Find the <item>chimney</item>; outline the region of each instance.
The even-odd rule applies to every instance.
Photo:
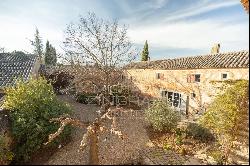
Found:
[[[219,53],[220,48],[220,44],[218,44],[220,43],[216,44],[212,47],[211,52],[211,54],[215,54]]]

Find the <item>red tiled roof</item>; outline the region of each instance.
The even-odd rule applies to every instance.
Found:
[[[124,67],[127,69],[153,69],[172,70],[193,69],[217,68],[248,68],[249,66],[249,51],[240,51],[238,52],[219,53],[215,54],[203,55],[196,56],[171,59],[159,60],[147,62],[142,62],[132,63]]]

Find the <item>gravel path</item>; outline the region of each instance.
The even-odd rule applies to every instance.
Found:
[[[131,163],[132,160],[135,160],[139,158],[138,152],[146,143],[149,139],[146,132],[144,128],[145,122],[142,114],[140,113],[136,115],[127,113],[121,116],[118,120],[118,125],[120,130],[127,135],[127,139],[122,140],[115,135],[111,134],[108,132],[102,134],[99,138],[99,156],[100,164],[104,165],[109,164],[118,164]],[[78,152],[80,143],[83,135],[87,130],[76,128],[72,134],[72,140],[67,145],[63,146],[50,157],[48,161],[38,164],[51,165],[83,165],[88,164],[88,147],[82,152]],[[75,102],[73,99],[67,96],[57,96],[62,100],[68,103],[73,107],[74,111],[74,117],[81,120],[85,122],[92,122],[95,118],[97,116],[96,112],[99,108],[94,105],[86,105]],[[105,125],[110,128],[111,122],[107,121]]]

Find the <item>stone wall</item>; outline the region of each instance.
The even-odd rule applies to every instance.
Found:
[[[222,78],[222,74],[227,74],[227,79],[232,80],[245,79],[249,80],[249,74],[248,76],[249,68],[240,68],[236,69],[230,68],[224,69],[203,69],[181,70],[164,70],[142,69],[133,69],[127,70],[126,74],[126,78],[130,80],[134,87],[134,89],[140,90],[141,92],[149,95],[153,97],[161,97],[161,91],[164,90],[180,93],[184,101],[187,101],[187,98],[189,98],[189,103],[187,108],[189,112],[197,111],[197,109],[203,106],[205,107],[212,101],[216,94],[221,93],[219,89],[221,85],[220,81],[226,80]],[[200,74],[200,82],[193,82],[191,83],[187,82],[187,77],[192,74]],[[161,78],[157,79],[156,73],[160,73],[160,77]],[[195,97],[191,94],[194,93]],[[216,81],[220,82],[215,83]]]

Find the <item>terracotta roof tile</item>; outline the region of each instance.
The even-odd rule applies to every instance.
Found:
[[[142,62],[132,63],[124,67],[127,69],[154,69],[171,70],[178,69],[176,70],[187,69],[194,69],[215,68],[248,68],[249,66],[249,51],[239,51],[237,52],[232,52],[222,53],[203,55],[196,56],[190,57],[186,57],[171,59],[160,60],[147,62]]]

